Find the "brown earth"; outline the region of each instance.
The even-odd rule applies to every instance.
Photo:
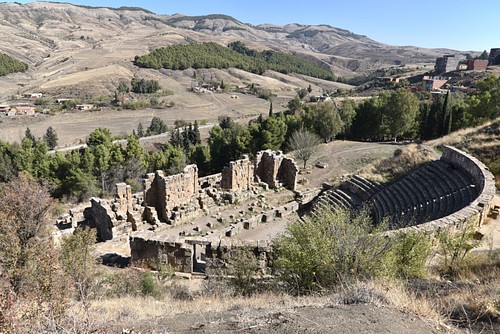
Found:
[[[273,310],[251,309],[244,306],[227,311],[211,314],[207,314],[203,312],[191,312],[170,317],[155,319],[137,323],[133,326],[138,333],[284,333],[323,333],[388,333],[399,334],[444,333],[417,316],[399,311],[386,307],[369,304],[360,304],[358,305],[329,305],[313,307],[308,306],[291,308],[278,306]]]

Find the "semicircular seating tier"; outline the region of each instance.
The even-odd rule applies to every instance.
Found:
[[[452,147],[444,146],[442,157],[438,160],[429,162],[420,166],[395,182],[385,185],[370,181],[356,175],[337,187],[323,192],[314,203],[311,212],[315,216],[315,211],[322,207],[352,209],[369,208],[375,224],[387,218],[393,226],[403,227],[422,224],[428,222],[451,222],[462,221],[478,213],[481,224],[488,211],[495,193],[494,177],[480,161],[464,152]]]

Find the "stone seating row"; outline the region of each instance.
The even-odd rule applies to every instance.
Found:
[[[334,209],[351,209],[359,206],[375,194],[376,194],[380,186],[379,184],[365,179],[363,177],[355,175],[335,189],[331,189],[323,193],[313,205],[313,210],[322,207],[329,207]]]
[[[400,180],[383,188],[371,198],[375,222],[380,222],[384,217],[388,217],[394,222],[405,225],[410,224],[418,224],[443,217],[461,209],[469,204],[478,195],[478,191],[469,175],[464,171],[440,160],[428,163],[416,169]]]
[[[427,163],[417,168],[398,181],[386,186],[367,180],[357,175],[352,177],[337,188],[324,192],[313,205],[313,211],[322,207],[337,209],[351,209],[366,206],[371,208],[374,222],[378,223],[385,218],[389,219],[391,223],[406,226],[412,224],[420,224],[424,222],[441,218],[459,210],[470,204],[478,195],[478,190],[469,174],[460,168],[440,160]]]

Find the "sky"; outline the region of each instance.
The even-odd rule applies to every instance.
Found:
[[[357,34],[365,35],[377,41],[393,45],[409,45],[433,48],[447,48],[465,51],[471,50],[476,51],[488,50],[493,47],[500,47],[500,1],[495,0],[299,0],[156,0],[69,0],[67,2],[84,5],[116,7],[127,6],[141,7],[159,14],[170,15],[176,13],[191,15],[226,14],[246,23],[256,24],[270,23],[280,25],[291,23],[312,24],[325,24],[349,30]],[[17,1],[22,3],[33,2],[25,0]]]

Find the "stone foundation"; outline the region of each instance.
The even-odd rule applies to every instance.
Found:
[[[162,266],[169,265],[178,272],[189,273],[193,272],[193,246],[184,242],[183,240],[179,241],[156,238],[152,232],[145,232],[141,234],[137,233],[130,237],[131,255],[131,262],[132,266],[148,268],[156,270],[160,270]]]

